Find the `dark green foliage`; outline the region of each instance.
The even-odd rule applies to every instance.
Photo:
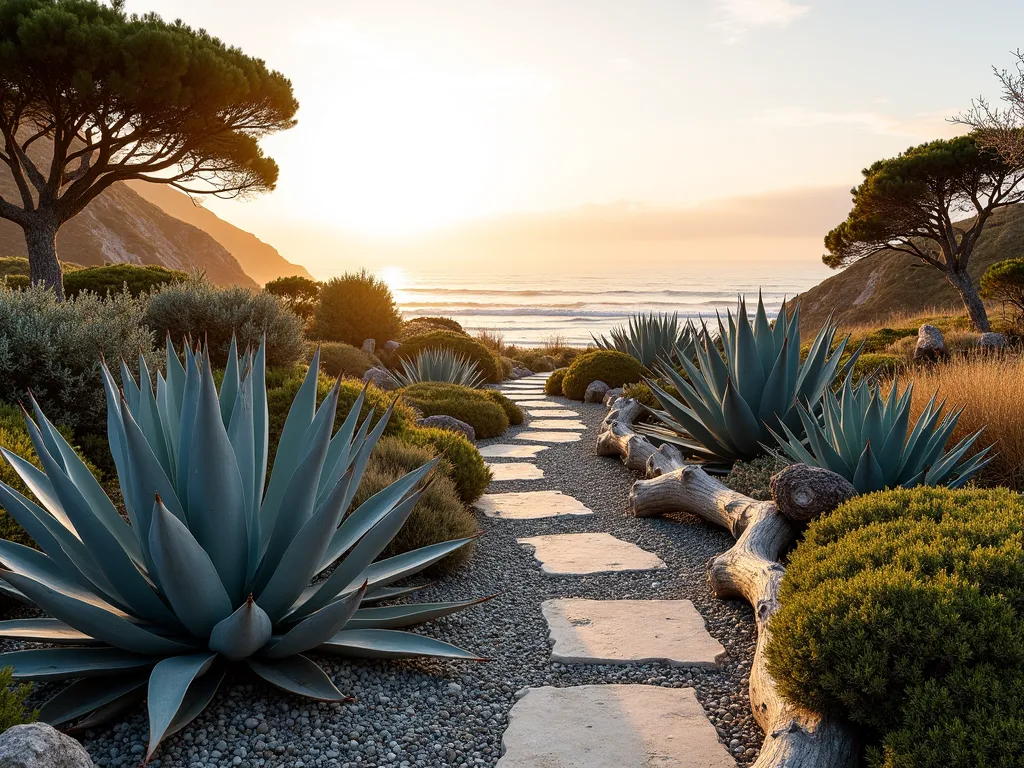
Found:
[[[69,297],[77,296],[82,291],[91,291],[104,298],[108,293],[119,293],[126,289],[133,296],[151,293],[157,288],[165,284],[183,281],[188,277],[187,273],[155,265],[110,264],[105,266],[89,267],[66,273],[64,277],[65,295]]]
[[[877,379],[882,380],[889,379],[906,368],[907,362],[901,355],[879,353],[861,354],[853,367],[853,375],[855,381],[867,376],[873,376]]]
[[[771,500],[770,481],[772,475],[776,474],[790,464],[786,458],[772,454],[766,454],[749,461],[739,461],[734,463],[728,475],[724,478],[723,483],[731,489],[757,500]]]
[[[503,409],[510,425],[516,426],[522,424],[524,420],[524,416],[523,412],[516,404],[516,403],[497,390],[491,389],[485,389],[481,390],[476,390],[484,394]]]
[[[485,439],[499,436],[509,428],[509,420],[502,406],[483,391],[459,385],[435,382],[423,382],[406,387],[401,390],[403,400],[420,411],[424,416],[441,415],[451,416],[473,426],[477,439]]]
[[[208,343],[215,365],[221,366],[227,358],[232,336],[236,337],[239,349],[256,348],[266,336],[268,365],[286,366],[299,360],[303,353],[303,324],[300,318],[285,307],[278,298],[268,293],[258,293],[241,287],[219,288],[202,279],[191,279],[184,282],[164,286],[150,297],[146,314],[146,323],[160,344],[169,334],[176,345],[187,338]]]
[[[27,708],[27,700],[34,686],[30,683],[22,683],[14,686],[12,677],[13,667],[5,667],[0,670],[0,734],[13,726],[33,722],[37,719],[38,712]]]
[[[321,287],[320,283],[311,279],[299,276],[288,276],[269,281],[264,287],[264,291],[278,297],[294,313],[307,320],[312,317],[315,310]]]
[[[853,499],[833,513],[812,523],[792,557],[780,592],[781,609],[772,619],[772,637],[767,649],[768,666],[785,698],[814,710],[846,717],[865,730],[873,747],[871,763],[886,768],[964,766],[983,768],[1020,764],[1024,709],[1018,688],[1024,668],[1024,499],[1008,490],[958,490],[919,488],[870,494]],[[1006,685],[992,685],[998,675]]]
[[[495,383],[501,380],[500,366],[496,358],[484,345],[466,335],[447,331],[433,331],[407,338],[398,349],[399,357],[413,361],[418,352],[424,349],[436,349],[447,348],[475,363],[480,374],[484,376],[489,383]]]
[[[613,350],[595,350],[581,355],[575,359],[566,372],[562,384],[562,393],[570,399],[582,401],[587,387],[592,381],[599,380],[613,388],[640,381],[646,372],[641,364],[629,355]]]
[[[441,330],[467,335],[461,325],[453,319],[444,317],[420,317],[403,322],[400,341],[418,335],[432,331]]]
[[[647,384],[641,381],[624,385],[623,392],[624,397],[631,398],[650,408],[660,408],[660,405]]]
[[[514,366],[512,360],[504,356],[499,356],[496,358],[500,369],[500,374],[503,381],[509,379],[512,375]]]
[[[870,354],[883,352],[893,343],[907,337],[916,336],[918,332],[917,327],[895,328],[884,327],[873,331],[863,338],[863,354]],[[853,340],[855,344],[859,344],[859,340]]]
[[[382,553],[381,558],[388,557],[441,542],[473,536],[479,531],[473,512],[462,502],[454,483],[441,467],[431,480],[406,523]],[[436,451],[431,447],[414,445],[399,437],[383,437],[374,449],[351,508],[355,509],[366,499],[434,458]],[[425,573],[429,575],[441,575],[451,572],[471,556],[473,549],[472,545],[462,548],[430,567]]]
[[[1018,323],[1024,316],[1024,258],[1011,258],[991,265],[982,276],[980,288],[982,297],[997,302],[1010,305],[1016,309]]]
[[[477,448],[462,435],[451,431],[433,428],[410,428],[401,433],[401,439],[414,445],[429,447],[443,457],[442,466],[445,472],[454,482],[461,498],[465,503],[470,504],[478,499],[491,483],[491,474]]]
[[[320,367],[322,372],[333,377],[350,377],[361,378],[369,368],[379,365],[379,361],[374,357],[353,346],[340,342],[320,342]],[[307,360],[312,358],[312,351],[307,351]],[[315,345],[309,345],[315,349]]]
[[[544,388],[546,394],[554,396],[563,396],[563,380],[569,368],[560,368],[552,372],[550,376],[546,379]]]
[[[323,284],[313,317],[313,333],[318,339],[343,342],[360,347],[366,339],[373,339],[380,345],[397,337],[401,330],[402,322],[389,286],[365,270],[356,273],[346,273]]]

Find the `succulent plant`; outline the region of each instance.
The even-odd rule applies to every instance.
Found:
[[[220,393],[216,389],[208,350],[196,352],[186,346],[183,364],[167,340],[167,376],[157,373],[155,383],[141,358],[138,383],[122,362],[122,395],[105,364],[102,369],[108,403],[108,437],[128,518],[123,518],[75,452],[34,403],[25,420],[44,470],[7,451],[2,452],[40,503],[0,483],[0,503],[29,532],[41,551],[0,539],[0,576],[11,591],[53,617],[0,621],[0,637],[63,646],[0,654],[0,667],[12,666],[14,679],[41,681],[81,678],[44,703],[39,717],[52,724],[97,725],[148,697],[150,757],[164,738],[192,721],[214,697],[230,662],[242,663],[267,682],[289,692],[331,702],[344,696],[307,652],[377,658],[424,656],[475,659],[473,654],[405,628],[463,609],[476,601],[372,607],[372,603],[413,591],[388,585],[416,573],[472,540],[465,538],[374,561],[410,515],[435,462],[411,472],[346,515],[372,449],[386,425],[390,410],[370,429],[370,416],[358,425],[362,395],[332,438],[339,391],[337,384],[317,409],[318,352],[290,408],[267,484],[268,416],[265,382],[265,345],[239,358],[233,342]]]
[[[678,313],[650,313],[631,315],[627,326],[613,327],[609,333],[610,339],[603,335],[599,337],[592,335],[594,342],[598,348],[616,350],[630,355],[649,369],[658,359],[675,360],[681,355],[692,358],[697,333],[690,321],[681,326],[679,322]]]
[[[766,452],[765,445],[775,444],[770,430],[779,430],[782,423],[799,432],[802,428],[796,407],[798,403],[816,403],[830,386],[854,365],[860,350],[855,351],[845,363],[840,364],[847,345],[847,338],[831,350],[837,328],[831,321],[820,329],[803,363],[800,356],[799,305],[788,311],[784,304],[773,327],[769,321],[760,295],[753,322],[748,317],[745,301],[741,297],[735,317],[730,310],[725,323],[718,317],[718,338],[714,339],[704,324],[694,347],[695,363],[685,355],[671,362],[663,358],[654,365],[664,381],[647,380],[652,392],[664,410],[652,409],[660,424],[637,425],[637,430],[659,441],[674,443],[686,453],[713,462],[749,461]]]
[[[450,349],[443,348],[428,348],[418,351],[412,360],[401,359],[402,371],[396,371],[392,374],[402,387],[423,382],[436,382],[456,384],[474,388],[480,387],[487,379],[479,371],[476,363]]]
[[[830,470],[847,478],[860,493],[920,485],[960,487],[992,459],[990,446],[970,456],[968,452],[980,437],[982,429],[964,438],[947,452],[945,447],[956,426],[962,409],[942,415],[944,403],[936,404],[935,394],[908,433],[913,383],[900,394],[896,380],[884,398],[877,384],[866,380],[855,386],[847,379],[838,398],[831,390],[825,390],[820,415],[815,415],[802,405],[797,409],[805,437],[801,439],[783,423],[781,435],[774,435],[784,453],[796,461]]]

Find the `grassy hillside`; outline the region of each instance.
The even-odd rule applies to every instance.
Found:
[[[893,314],[913,315],[926,312],[960,312],[964,308],[958,293],[945,279],[943,274],[914,258],[897,252],[887,251],[878,253],[847,268],[800,295],[803,330],[816,331],[832,311],[842,326],[880,324]],[[986,268],[997,261],[1024,255],[1024,204],[998,210],[983,231],[971,260],[969,270],[977,285]]]

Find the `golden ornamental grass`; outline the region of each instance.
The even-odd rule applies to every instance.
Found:
[[[946,399],[947,408],[965,407],[949,444],[950,447],[962,438],[982,427],[984,431],[976,446],[978,450],[994,442],[998,455],[981,473],[979,481],[987,485],[1003,485],[1018,490],[1024,490],[1024,357],[1004,355],[975,355],[954,357],[944,364],[931,367],[918,367],[913,370],[914,389],[912,405],[912,421],[917,418],[934,392],[938,389],[940,401]]]

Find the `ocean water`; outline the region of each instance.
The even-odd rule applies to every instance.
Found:
[[[792,267],[785,269],[741,265],[729,266],[716,265],[703,275],[695,275],[692,267],[678,270],[677,274],[664,270],[624,277],[621,270],[587,274],[542,271],[477,274],[470,272],[442,272],[391,270],[384,275],[394,291],[397,302],[406,319],[424,316],[445,316],[455,319],[470,333],[486,330],[501,333],[506,343],[530,346],[541,345],[556,336],[566,343],[582,347],[591,342],[591,334],[601,335],[636,312],[678,312],[681,318],[715,318],[715,314],[735,307],[738,295],[744,293],[753,304],[760,289],[770,316],[774,317],[783,300],[811,287],[823,278],[822,268]]]

